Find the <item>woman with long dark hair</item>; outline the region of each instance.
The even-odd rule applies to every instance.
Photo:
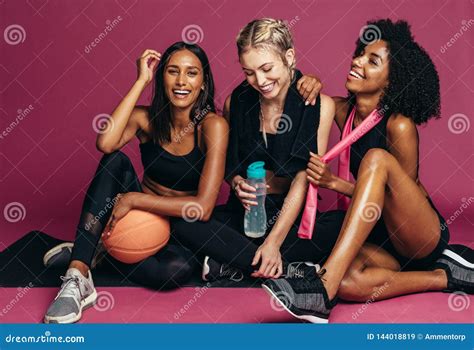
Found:
[[[214,82],[206,54],[199,46],[178,42],[167,49],[162,56],[154,50],[146,50],[138,62],[139,73],[137,81],[113,113],[109,126],[97,137],[97,147],[104,155],[86,194],[74,244],[69,242],[58,245],[44,255],[44,265],[51,267],[69,266],[60,291],[45,315],[45,322],[68,323],[80,320],[82,309],[92,304],[96,297],[90,270],[96,263],[100,238],[102,233],[106,235],[113,231],[115,224],[132,209],[147,211],[170,217],[171,231],[170,243],[153,256],[135,264],[125,264],[107,256],[124,276],[139,284],[156,289],[168,289],[180,286],[189,280],[197,263],[195,256],[180,243],[188,241],[179,237],[195,236],[194,230],[204,227],[209,230],[224,226],[225,217],[213,212],[224,176],[226,152],[228,140],[228,125],[225,119],[215,114],[214,99]],[[138,178],[128,157],[119,150],[136,136],[139,140],[142,162],[145,170],[142,183]],[[298,82],[298,89],[307,105],[314,104],[320,84],[313,76],[303,76]],[[154,99],[149,107],[136,106],[137,101],[144,88],[154,79]],[[111,213],[106,211],[106,215],[97,215],[109,206],[111,198],[118,199]],[[198,245],[207,243],[199,240]]]
[[[97,297],[90,269],[96,248],[102,234],[112,231],[116,223],[132,209],[138,209],[170,217],[172,236],[170,243],[153,256],[135,264],[125,264],[114,260],[114,265],[124,276],[139,284],[153,288],[171,288],[181,285],[189,279],[194,267],[191,252],[173,240],[173,231],[176,223],[185,219],[206,221],[210,218],[224,174],[225,157],[228,140],[228,125],[225,119],[215,114],[213,77],[206,54],[198,45],[177,42],[168,48],[162,55],[154,50],[145,50],[138,61],[138,77],[132,88],[113,112],[108,127],[97,136],[97,148],[104,154],[86,194],[69,265],[60,290],[46,313],[44,320],[49,323],[69,323],[79,321],[83,309],[93,304]],[[139,139],[142,162],[145,170],[142,183],[138,178],[129,158],[119,150],[135,137]],[[145,87],[154,80],[154,95],[151,107],[135,106]],[[111,199],[116,199],[113,210],[100,215]],[[196,208],[182,213],[190,203]]]
[[[342,132],[350,113],[355,113],[352,128],[357,126],[376,109],[383,118],[376,126],[352,145],[350,151],[350,169],[357,182],[352,183],[333,174],[319,156],[313,154],[308,165],[308,178],[313,184],[334,190],[352,198],[336,244],[331,254],[321,269],[300,279],[289,278],[266,281],[262,286],[294,316],[313,322],[326,322],[338,295],[343,299],[355,301],[378,300],[420,291],[463,291],[472,294],[474,283],[473,265],[452,251],[446,255],[442,254],[448,246],[449,232],[445,221],[434,205],[418,176],[419,162],[419,141],[417,126],[439,116],[440,108],[439,79],[435,66],[425,50],[414,40],[407,21],[379,20],[368,24],[357,43],[346,84],[350,97],[336,99],[336,123]]]

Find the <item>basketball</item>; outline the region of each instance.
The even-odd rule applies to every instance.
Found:
[[[131,210],[127,215],[118,221],[109,236],[104,235],[102,239],[105,247],[110,255],[119,261],[130,264],[138,262],[148,257],[153,255],[166,245],[170,237],[170,226],[168,218],[155,214],[139,210]]]

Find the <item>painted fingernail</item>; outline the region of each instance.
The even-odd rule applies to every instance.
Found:
[[[305,101],[305,106],[308,106],[309,104],[309,102],[307,101]]]

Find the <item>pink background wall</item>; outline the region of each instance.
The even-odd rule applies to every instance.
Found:
[[[254,18],[268,16],[289,20],[294,32],[299,69],[318,74],[325,83],[324,92],[331,95],[345,94],[344,84],[355,42],[361,28],[368,19],[384,17],[408,20],[417,39],[431,55],[440,73],[442,100],[442,119],[419,128],[421,136],[420,154],[421,178],[443,214],[448,218],[473,195],[472,129],[470,125],[474,83],[473,54],[474,20],[473,1],[420,0],[412,1],[331,1],[327,0],[309,1],[153,1],[149,0],[41,1],[6,0],[0,4],[2,30],[0,75],[1,83],[0,134],[0,208],[3,214],[0,218],[0,251],[30,230],[37,229],[65,239],[72,239],[84,193],[101,156],[95,148],[94,118],[102,113],[110,114],[136,78],[135,60],[146,47],[162,51],[171,44],[182,39],[183,28],[189,25],[198,26],[200,43],[209,55],[217,86],[216,101],[220,107],[225,98],[243,78],[238,63],[234,41],[239,28]],[[472,241],[473,205],[464,205],[463,212],[452,224],[454,238],[461,239],[458,232],[466,231],[465,240]],[[135,140],[124,149],[132,159],[140,176],[142,172],[137,144]],[[113,20],[117,23],[95,47],[86,49]],[[151,89],[142,96],[140,103],[147,104],[150,100]],[[323,209],[332,206],[332,193],[322,205]],[[338,135],[334,129],[332,144]]]

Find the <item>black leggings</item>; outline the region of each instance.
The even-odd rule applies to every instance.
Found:
[[[141,184],[130,160],[124,153],[118,151],[104,155],[101,160],[86,194],[76,234],[71,260],[79,260],[90,266],[103,229],[108,221],[113,209],[112,201],[118,193],[137,192],[142,192]],[[107,259],[127,278],[136,283],[156,289],[169,289],[179,287],[189,280],[198,262],[189,250],[170,239],[170,242],[156,254],[135,264],[127,264],[120,262],[108,255]],[[173,232],[175,223],[179,223],[180,219],[170,220],[171,232]]]
[[[259,239],[251,239],[244,235],[243,225],[244,209],[236,197],[232,193],[227,205],[216,207],[211,218],[208,222],[199,222],[189,223],[183,220],[176,223],[174,233],[177,240],[193,251],[204,255],[208,255],[218,262],[230,264],[249,274],[255,270],[251,263],[259,246],[264,241],[264,237]],[[297,238],[297,232],[301,218],[301,214],[293,225],[280,249],[283,260],[287,262],[302,261],[308,261],[322,264],[330,254],[339,234],[344,218],[345,212],[337,210],[322,213],[318,213],[315,231],[311,240]],[[277,218],[278,212],[283,205],[285,195],[267,195],[265,206],[269,223],[267,233],[268,234]]]

